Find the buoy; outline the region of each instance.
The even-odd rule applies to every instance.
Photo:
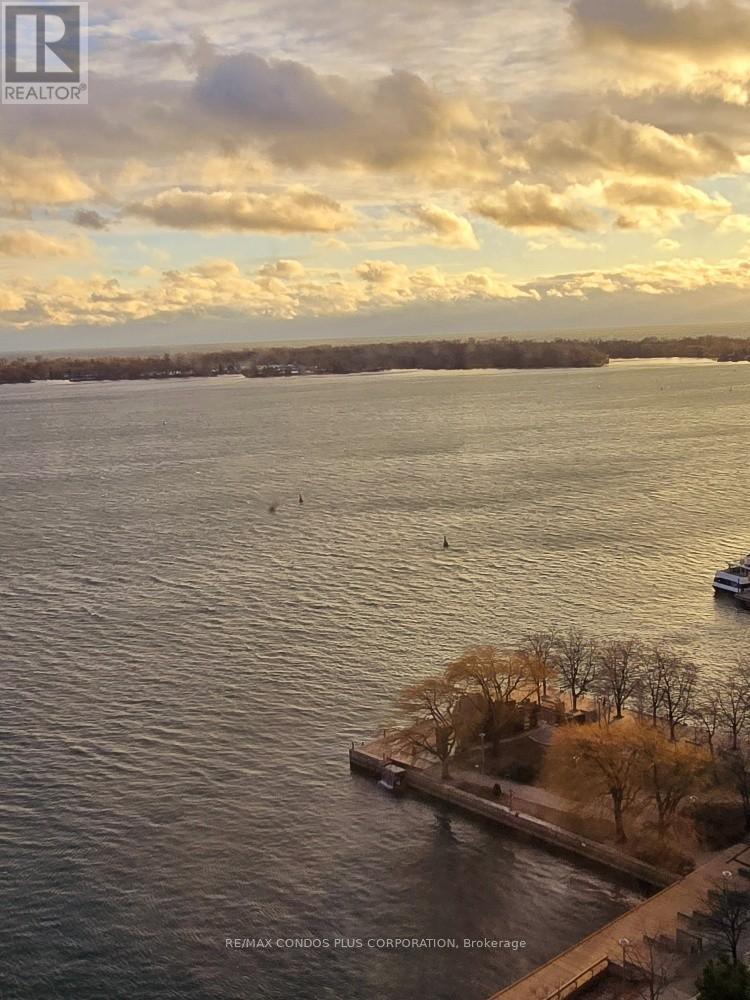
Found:
[[[448,537],[444,535],[443,544],[443,549],[447,549],[450,547],[447,538]]]
[[[301,506],[304,502],[304,500],[302,495],[300,492],[299,497],[299,503]]]

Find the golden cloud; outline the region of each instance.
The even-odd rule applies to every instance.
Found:
[[[587,43],[594,45],[615,45],[653,52],[680,53],[702,63],[738,54],[746,58],[750,40],[750,11],[733,0],[693,0],[678,4],[667,0],[596,0],[572,0],[570,11],[577,29]]]
[[[304,232],[319,233],[337,232],[348,227],[354,222],[352,214],[333,199],[302,187],[295,187],[283,192],[270,194],[226,191],[186,191],[176,187],[139,202],[133,202],[126,207],[125,214],[145,219],[160,225],[181,229],[253,231],[284,233]]]
[[[606,204],[617,212],[616,227],[622,229],[658,229],[679,227],[683,216],[688,214],[694,218],[709,218],[730,213],[731,204],[720,194],[711,195],[695,187],[678,182],[650,181],[635,180],[631,181],[613,181],[605,184],[603,189]]]
[[[557,121],[542,125],[523,150],[530,163],[537,167],[561,170],[579,177],[585,170],[671,178],[701,177],[738,172],[741,168],[738,158],[731,148],[717,136],[709,134],[672,134],[652,125],[624,119],[608,111],[597,111],[577,121]]]
[[[479,197],[472,202],[472,210],[483,217],[490,219],[505,228],[526,231],[564,229],[578,231],[599,228],[599,217],[589,208],[566,193],[558,193],[546,184],[528,184],[516,181],[504,190],[495,194]]]
[[[394,261],[367,260],[350,272],[313,272],[292,261],[271,263],[252,273],[244,273],[233,261],[220,259],[157,275],[149,268],[144,277],[152,283],[130,286],[100,275],[82,279],[63,276],[45,285],[28,279],[16,279],[12,287],[0,286],[0,324],[17,328],[82,325],[109,326],[145,319],[173,320],[188,316],[265,316],[276,319],[367,314],[415,305],[452,305],[471,302],[536,301],[561,298],[586,299],[598,296],[669,295],[689,293],[702,289],[750,290],[750,261],[737,258],[712,263],[700,258],[673,258],[649,264],[629,265],[620,268],[587,270],[536,278],[520,285],[488,267],[462,272],[446,272],[434,267],[411,269]]]
[[[84,255],[88,250],[88,245],[82,239],[61,240],[45,235],[34,230],[23,229],[0,232],[0,255],[11,257],[41,258],[46,257],[75,257]]]
[[[391,308],[398,305],[539,298],[537,291],[521,288],[489,268],[459,273],[444,273],[435,268],[409,269],[396,263],[384,261],[365,262],[347,275],[335,272],[311,273],[294,261],[280,261],[245,274],[232,261],[221,259],[201,263],[189,269],[165,271],[154,284],[129,287],[114,279],[96,276],[85,279],[62,277],[44,286],[27,279],[16,282],[13,289],[0,288],[0,323],[18,327],[45,325],[69,326],[79,324],[109,326],[134,320],[175,318],[190,315],[242,315],[292,319],[298,316],[331,316]]]
[[[26,205],[43,204],[53,205],[77,202],[91,196],[94,192],[83,180],[60,159],[54,156],[26,156],[6,151],[0,151],[0,200]]]
[[[381,172],[414,171],[439,177],[495,176],[503,158],[503,142],[491,116],[463,95],[440,91],[416,73],[399,70],[363,82],[317,72],[311,67],[292,60],[268,60],[247,51],[211,61],[200,71],[191,97],[195,113],[210,120],[211,128],[230,127],[233,143],[255,142],[272,162],[300,170],[318,165],[334,168]]]
[[[600,69],[610,85],[626,93],[640,93],[660,88],[680,91],[695,95],[717,97],[729,103],[746,104],[748,100],[748,73],[750,69],[750,10],[732,0],[691,0],[679,4],[665,0],[574,0],[569,7],[575,32],[584,49],[594,56],[601,55]]]
[[[554,297],[587,297],[596,293],[613,295],[631,292],[652,295],[664,295],[691,292],[701,289],[721,287],[746,290],[750,289],[750,261],[741,259],[729,259],[713,263],[701,258],[674,258],[667,261],[625,266],[619,269],[584,271],[538,280],[533,284],[543,295]]]
[[[479,243],[469,220],[435,204],[428,203],[416,206],[411,213],[418,229],[426,233],[432,242],[442,246],[469,249],[479,249]]]

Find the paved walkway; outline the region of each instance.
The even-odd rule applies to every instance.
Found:
[[[538,787],[488,775],[481,774],[478,769],[458,767],[452,762],[450,770],[450,779],[453,784],[459,784],[464,781],[478,787],[486,788],[490,793],[496,784],[500,785],[504,795],[512,792],[514,800],[519,803],[519,810],[521,801],[530,802],[562,812],[574,812],[576,807],[567,800],[558,795],[543,788]],[[436,778],[440,778],[440,770],[433,767],[427,773]]]
[[[545,1000],[554,996],[556,991],[605,958],[616,964],[621,963],[623,950],[620,940],[627,939],[633,949],[643,942],[644,934],[653,939],[663,935],[673,939],[678,925],[678,913],[690,914],[705,908],[703,902],[709,889],[720,882],[724,871],[731,871],[736,874],[740,867],[750,864],[750,848],[742,843],[717,853],[706,863],[683,879],[652,897],[509,987],[494,995],[490,1000]]]

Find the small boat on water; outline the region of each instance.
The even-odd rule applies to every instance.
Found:
[[[750,598],[750,553],[735,562],[729,563],[726,569],[718,569],[714,575],[713,586],[715,593],[729,593],[735,596],[747,594]]]

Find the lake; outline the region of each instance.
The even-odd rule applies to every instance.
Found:
[[[231,1000],[246,998],[313,1000],[480,1000],[628,907],[638,893],[597,871],[415,797],[391,798],[367,777],[349,774],[346,749],[390,719],[392,698],[403,684],[440,666],[472,642],[511,642],[528,629],[575,624],[601,635],[667,639],[697,659],[706,677],[725,675],[747,640],[750,615],[711,594],[715,566],[750,549],[747,460],[750,365],[631,364],[579,371],[385,374],[376,376],[12,386],[0,389],[2,530],[1,555],[0,864],[3,875],[3,918],[0,922],[0,995],[11,1000]],[[415,937],[525,939],[521,950],[294,946],[226,949],[226,939]]]

